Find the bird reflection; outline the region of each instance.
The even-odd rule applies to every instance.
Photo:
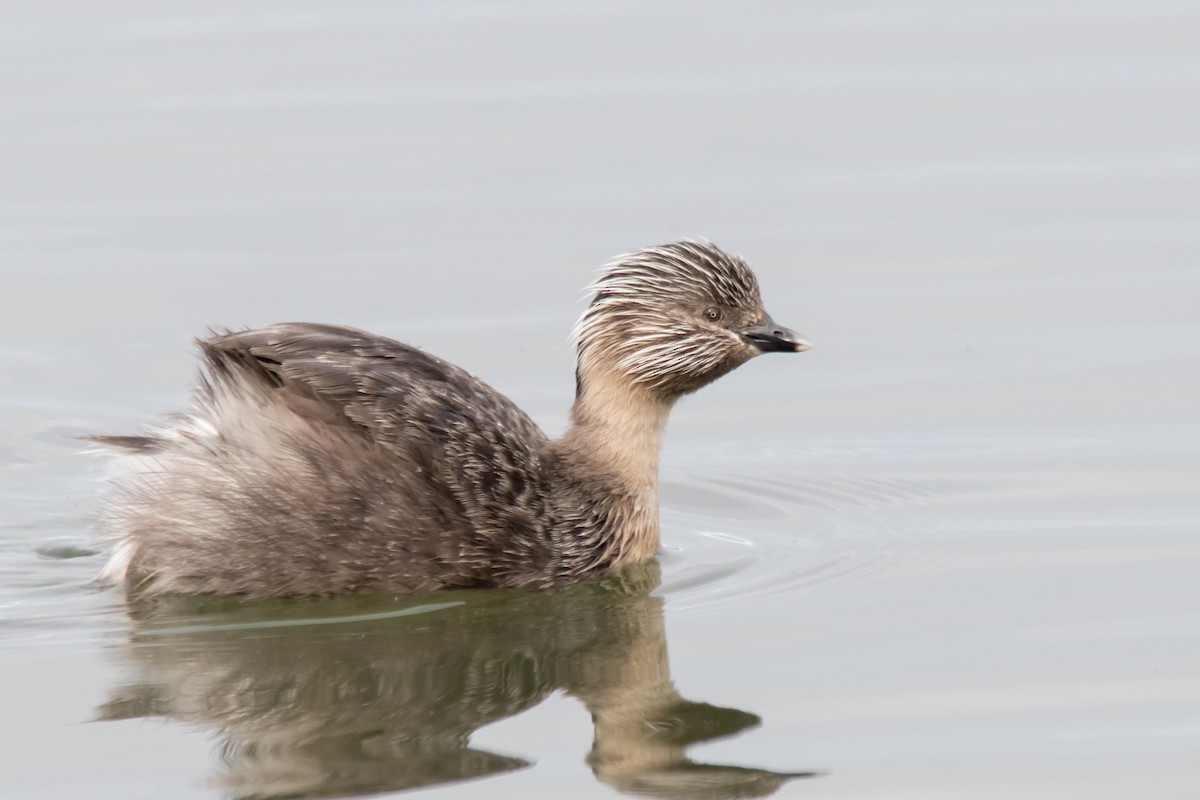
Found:
[[[527,761],[470,747],[470,736],[478,728],[528,710],[559,689],[581,700],[592,715],[595,733],[588,763],[599,780],[629,794],[669,798],[765,797],[791,778],[811,775],[694,762],[685,755],[688,745],[734,734],[760,723],[753,713],[684,700],[670,680],[661,599],[650,594],[659,581],[654,563],[622,571],[601,581],[543,593],[492,591],[447,592],[408,598],[373,597],[240,603],[226,599],[164,598],[133,607],[136,628],[122,654],[134,679],[116,689],[99,714],[105,720],[158,716],[214,730],[220,735],[220,782],[236,798],[331,797],[431,786],[503,773],[529,765]]]

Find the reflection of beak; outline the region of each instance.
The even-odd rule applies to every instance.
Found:
[[[747,328],[738,331],[744,341],[755,347],[761,352],[801,352],[811,349],[813,345],[797,333],[776,323],[768,316],[762,324]]]

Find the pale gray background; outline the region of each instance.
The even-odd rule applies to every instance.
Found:
[[[804,356],[762,358],[679,407],[664,455],[665,608],[674,680],[689,696],[762,714],[763,728],[695,751],[694,757],[778,769],[820,769],[828,776],[784,787],[779,796],[814,798],[1194,798],[1200,745],[1200,225],[1200,8],[1194,2],[404,3],[74,2],[8,2],[0,15],[0,557],[0,780],[6,797],[214,797],[211,734],[155,720],[88,724],[122,671],[113,655],[129,628],[118,598],[87,587],[102,558],[86,554],[101,469],[66,434],[131,431],[147,416],[182,406],[195,364],[188,340],[208,328],[301,319],[351,323],[431,348],[509,393],[551,431],[560,431],[572,390],[569,332],[591,271],[615,253],[682,236],[705,237],[744,254],[758,270],[771,313],[817,343]],[[610,796],[583,764],[592,728],[577,702],[559,697],[480,733],[477,742],[536,762],[536,767],[488,782],[430,790],[430,796]]]

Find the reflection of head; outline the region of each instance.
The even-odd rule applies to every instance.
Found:
[[[675,800],[731,800],[735,798],[755,798],[770,795],[786,782],[794,778],[813,777],[816,773],[779,773],[758,769],[687,762],[686,768],[675,768],[658,772],[648,771],[621,781],[610,782],[613,786],[624,793]]]
[[[732,735],[759,724],[759,718],[748,712],[675,698],[674,702],[641,709],[610,709],[605,713],[595,715],[596,739],[588,761],[599,779],[623,792],[636,795],[687,800],[713,800],[767,796],[788,780],[798,777],[810,777],[815,773],[778,773],[760,769],[698,763],[686,758],[685,749],[692,744]]]
[[[656,564],[621,572],[606,580],[548,593],[469,591],[403,598],[368,597],[251,603],[161,599],[138,609],[143,616],[126,651],[138,678],[117,691],[100,713],[106,719],[159,715],[220,732],[223,782],[238,796],[272,797],[312,793],[334,796],[429,786],[505,772],[527,765],[523,760],[470,748],[469,737],[480,726],[523,712],[560,688],[584,700],[596,721],[596,739],[590,761],[598,778],[628,792],[674,797],[686,786],[709,786],[697,797],[746,797],[746,787],[757,784],[760,796],[774,790],[787,777],[765,772],[694,764],[683,755],[686,744],[736,732],[758,722],[754,715],[681,700],[669,679],[660,599],[648,593],[657,583]]]

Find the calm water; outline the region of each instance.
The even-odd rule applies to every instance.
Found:
[[[1195,798],[1200,781],[1200,367],[1200,9],[1193,2],[1018,2],[666,3],[44,2],[6,5],[0,39],[0,709],[0,789],[5,798],[316,797],[419,789],[432,797],[776,796],[814,798]],[[572,395],[570,329],[592,269],[617,252],[682,236],[704,236],[746,255],[759,272],[771,313],[818,344],[802,357],[763,357],[678,407],[663,456],[664,551],[657,565],[563,592],[533,595],[492,592],[248,604],[182,600],[135,608],[89,586],[103,559],[88,536],[104,465],[69,436],[134,430],[142,419],[183,406],[195,366],[189,339],[207,328],[300,319],[350,323],[425,346],[483,376],[557,433]]]

